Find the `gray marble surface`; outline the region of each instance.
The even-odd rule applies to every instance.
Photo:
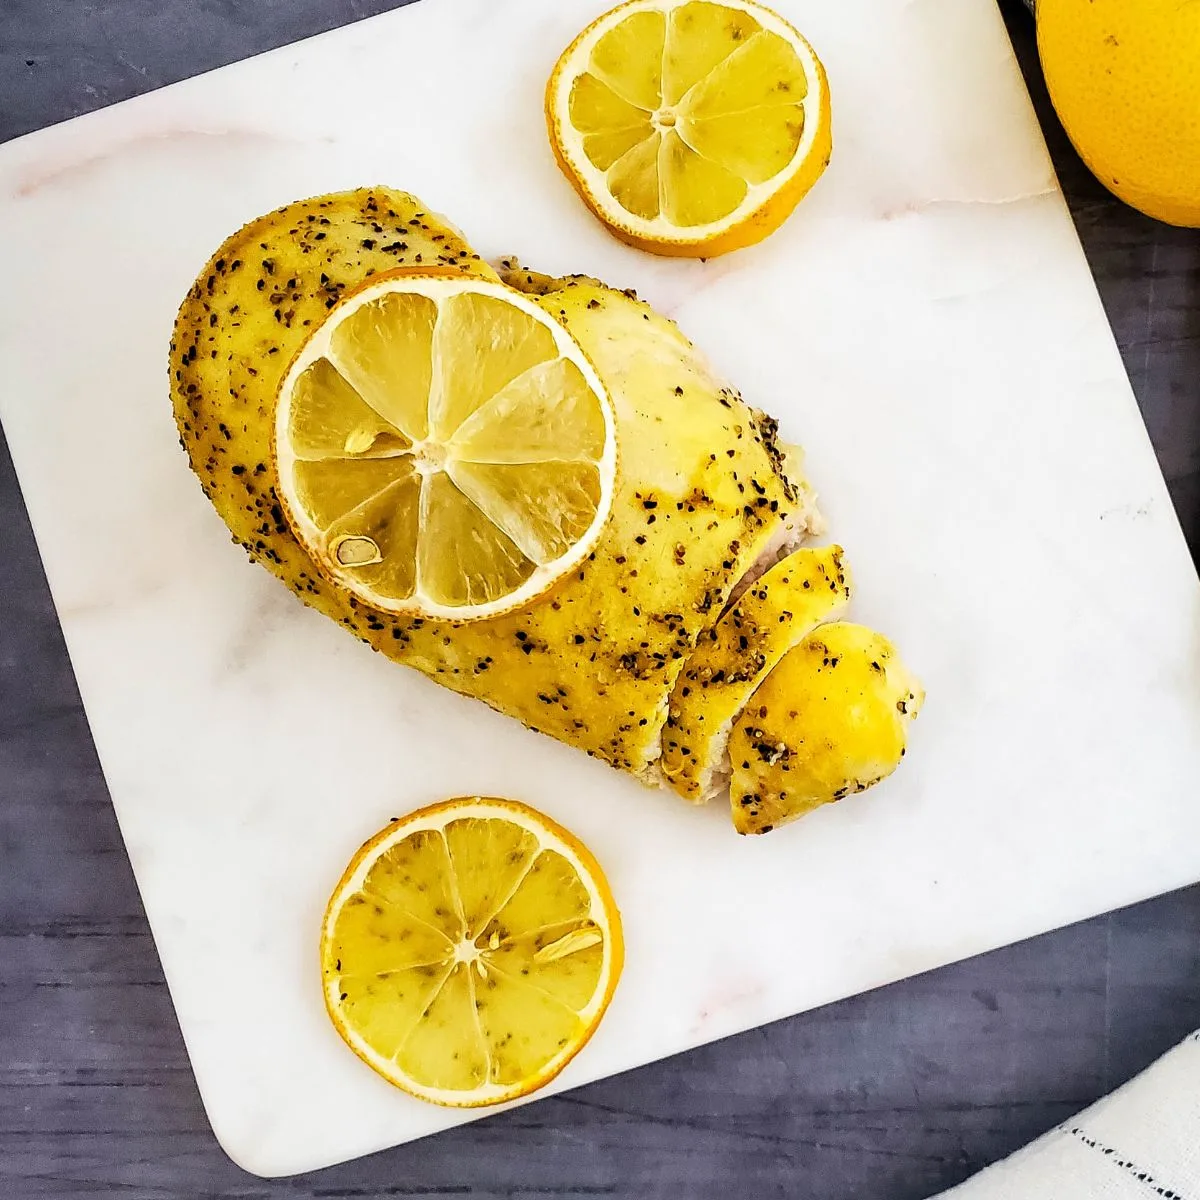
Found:
[[[959,1180],[1050,1127],[1138,1071],[1200,1022],[1200,886],[754,1032],[421,1143],[295,1180],[268,1183],[247,1176],[225,1159],[208,1130],[92,745],[10,462],[0,440],[0,1200],[116,1195],[138,1198],[447,1196],[786,1197],[916,1200]],[[388,0],[0,0],[0,141],[242,57],[398,5]],[[1030,17],[1015,0],[1004,0],[1005,12],[1112,323],[1194,553],[1200,553],[1200,232],[1162,227],[1118,205],[1082,169],[1050,111],[1038,77]]]

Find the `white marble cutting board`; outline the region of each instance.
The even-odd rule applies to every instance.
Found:
[[[708,263],[657,260],[615,244],[584,211],[554,167],[542,128],[541,87],[558,51],[606,0],[424,0],[420,4],[106,110],[0,148],[0,223],[6,232],[0,308],[0,409],[100,754],[207,1109],[221,1143],[245,1168],[265,1176],[302,1171],[420,1136],[474,1116],[428,1107],[389,1088],[344,1049],[323,1015],[316,959],[318,915],[349,854],[393,814],[446,795],[480,791],[524,797],[578,831],[606,866],[627,921],[628,967],[607,1021],[557,1085],[565,1088],[1200,879],[1200,588],[992,0],[776,0],[824,56],[831,77],[836,147],[830,170],[785,228],[762,247]],[[373,655],[245,560],[205,501],[178,447],[167,395],[166,348],[175,306],[212,248],[243,220],[298,196],[378,181],[409,189],[452,217],[487,256],[513,252],[547,272],[586,271],[637,290],[676,319],[750,399],[780,416],[786,436],[804,443],[836,537],[846,545],[860,585],[857,615],[894,636],[930,691],[905,767],[887,784],[761,840],[738,840],[720,808],[696,812]],[[348,739],[376,747],[370,760],[340,752]]]

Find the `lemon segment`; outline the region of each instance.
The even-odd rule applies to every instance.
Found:
[[[584,200],[617,236],[645,249],[668,254],[711,255],[754,243],[780,225],[824,169],[831,150],[829,91],[824,69],[807,41],[778,15],[749,0],[632,0],[593,22],[562,55],[547,86],[546,113],[550,139],[561,166]]]
[[[488,617],[519,606],[545,591],[591,551],[611,507],[616,463],[614,417],[604,386],[572,337],[536,304],[501,284],[458,276],[404,272],[374,280],[339,306],[309,338],[279,387],[274,445],[283,510],[298,539],[327,575],[373,609],[467,620]]]
[[[403,432],[412,442],[425,438],[433,359],[433,331],[438,319],[438,306],[432,298],[417,294],[384,292],[376,300],[356,308],[337,323],[330,333],[329,358],[316,359],[312,367],[339,377],[339,393],[349,389],[367,407]],[[291,421],[300,433],[304,427],[297,412]],[[358,427],[369,431],[369,423]]]
[[[329,902],[322,929],[321,954],[326,1006],[337,1030],[353,1051],[390,1082],[423,1099],[460,1108],[490,1104],[522,1096],[551,1080],[587,1042],[610,1002],[624,959],[619,913],[600,869],[586,848],[545,816],[512,801],[466,797],[433,806],[394,822],[356,854]]]

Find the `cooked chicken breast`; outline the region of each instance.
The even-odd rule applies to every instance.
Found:
[[[615,409],[620,463],[612,514],[594,552],[580,568],[522,610],[465,625],[372,611],[323,578],[293,535],[278,504],[270,441],[278,383],[306,336],[341,297],[381,270],[435,265],[495,278],[455,230],[403,193],[378,188],[295,203],[254,222],[222,244],[179,310],[171,352],[172,392],[182,441],[204,489],[240,544],[298,595],[387,656],[556,738],[653,782],[672,690],[699,637],[718,617],[743,579],[798,542],[816,523],[811,491],[787,476],[774,422],[744,403],[673,324],[636,299],[589,279],[550,280],[524,271],[509,275],[571,331],[606,383]]]

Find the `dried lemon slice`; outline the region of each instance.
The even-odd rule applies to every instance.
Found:
[[[463,620],[487,617],[520,606],[546,590],[590,553],[611,507],[616,460],[613,411],[603,385],[572,336],[535,303],[504,285],[458,274],[401,272],[376,279],[336,307],[304,345],[279,388],[274,441],[283,508],[299,541],[327,574],[373,608]]]
[[[589,1040],[609,1004],[624,962],[620,916],[602,871],[586,848],[548,817],[513,801],[476,797],[446,801],[397,820],[364,845],[353,858],[328,904],[322,929],[321,954],[326,1006],[336,1028],[354,1052],[387,1080],[420,1098],[448,1106],[475,1107],[517,1098],[549,1082]]]
[[[755,243],[778,227],[812,186],[829,161],[832,145],[829,89],[824,69],[809,43],[781,17],[751,0],[632,0],[594,21],[562,54],[548,82],[545,106],[550,139],[560,165],[585,202],[618,238],[661,254],[711,256]]]

